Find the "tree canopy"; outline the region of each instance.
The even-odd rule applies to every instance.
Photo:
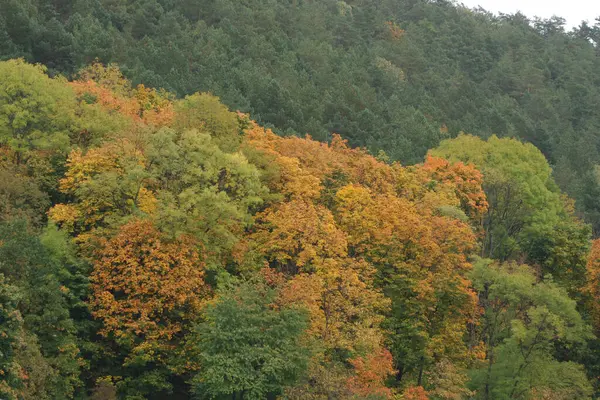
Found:
[[[577,186],[596,176],[595,158],[566,157],[573,148],[592,147],[595,115],[574,96],[595,96],[594,84],[569,92],[571,67],[593,68],[595,27],[586,26],[567,34],[558,20],[526,22],[519,15],[498,17],[441,2],[338,2],[120,1],[0,1],[0,52],[48,63],[46,68],[20,59],[0,61],[0,275],[0,397],[10,399],[149,399],[352,399],[356,400],[587,399],[598,398],[600,360],[598,356],[600,249],[592,234],[595,186]],[[580,65],[556,49],[565,47],[586,62]],[[584,146],[569,136],[585,131],[591,141]],[[554,50],[547,72],[538,68]],[[554,121],[554,108],[571,117]],[[123,65],[94,63],[92,57]]]

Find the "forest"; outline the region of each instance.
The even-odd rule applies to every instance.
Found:
[[[0,400],[157,400],[161,399],[276,400],[563,400],[600,398],[600,141],[600,20],[567,31],[563,19],[531,20],[522,15],[497,15],[444,1],[410,0],[0,0]]]

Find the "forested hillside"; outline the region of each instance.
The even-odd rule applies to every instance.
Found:
[[[555,185],[547,159],[533,145],[493,136],[486,141],[463,134],[430,151],[423,163],[406,167],[352,148],[337,134],[327,144],[308,138],[280,137],[243,114],[231,112],[212,95],[197,93],[178,100],[169,92],[131,85],[115,66],[92,65],[79,72],[75,81],[48,77],[42,67],[16,60],[0,63],[0,397],[7,399],[165,399],[589,399],[594,395],[600,363],[594,332],[600,329],[600,241],[590,251],[591,229],[574,215],[573,203]]]
[[[0,105],[0,398],[14,400],[215,399],[266,400],[566,400],[600,398],[600,240],[592,240],[600,230],[600,77],[596,45],[600,38],[600,24],[564,33],[561,20],[528,21],[520,15],[499,17],[441,2],[406,1],[54,0],[0,0]]]
[[[255,120],[281,134],[311,134],[316,140],[331,140],[333,132],[340,134],[354,146],[365,146],[375,154],[382,149],[393,159],[408,164],[420,162],[428,149],[461,131],[486,138],[493,134],[520,138],[537,146],[552,164],[558,185],[577,200],[577,210],[600,231],[599,137],[600,65],[596,46],[600,41],[600,25],[584,26],[567,33],[560,19],[529,21],[521,15],[496,16],[466,9],[444,1],[402,0],[125,0],[0,0],[0,57],[7,59],[19,57],[46,65],[51,73],[71,74],[94,61],[117,62],[131,81],[182,95],[211,91],[232,109],[250,113]]]

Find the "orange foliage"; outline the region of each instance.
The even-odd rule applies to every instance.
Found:
[[[423,166],[411,168],[383,163],[363,150],[350,148],[337,134],[329,145],[309,138],[281,137],[249,121],[245,139],[247,144],[267,154],[280,169],[280,180],[271,183],[271,189],[285,195],[283,202],[273,204],[258,216],[250,239],[258,253],[263,254],[273,268],[285,273],[288,280],[281,292],[281,303],[308,308],[311,319],[310,333],[328,348],[344,348],[354,351],[368,349],[375,355],[382,350],[383,332],[379,326],[389,302],[379,292],[373,278],[377,268],[384,267],[384,279],[390,279],[412,291],[402,308],[427,341],[424,351],[434,366],[438,360],[463,358],[468,351],[462,339],[468,322],[476,317],[476,299],[466,275],[471,266],[466,257],[476,248],[476,236],[469,224],[456,218],[437,215],[440,206],[462,207],[471,218],[479,218],[487,208],[481,174],[471,166],[451,164],[441,159],[429,158]],[[361,365],[366,371],[375,366],[363,360]],[[457,371],[455,380],[462,379],[462,371]],[[443,297],[446,308],[437,307]],[[374,369],[365,374],[378,374]]]
[[[288,281],[282,289],[280,295],[280,303],[287,305],[295,305],[309,310],[311,324],[308,333],[317,337],[322,344],[328,348],[342,348],[354,351],[372,351],[378,349],[383,341],[382,333],[379,326],[383,319],[383,313],[389,306],[389,301],[377,290],[372,287],[372,275],[374,271],[369,264],[348,259],[336,261],[332,260],[328,274],[299,274]]]
[[[349,360],[355,370],[355,376],[349,378],[347,384],[349,389],[352,394],[365,397],[370,396],[379,396],[387,399],[391,398],[392,394],[391,390],[385,386],[385,379],[390,375],[394,373],[392,355],[384,349],[379,352],[370,354],[365,357],[359,357]]]
[[[427,393],[423,387],[419,386],[411,386],[404,390],[402,397],[403,400],[429,400],[428,394]]]
[[[183,237],[173,241],[166,241],[149,221],[135,220],[123,226],[115,236],[108,240],[102,240],[91,276],[91,295],[90,304],[94,316],[103,322],[101,333],[106,336],[111,335],[121,339],[135,337],[152,341],[158,340],[167,341],[183,330],[185,322],[195,318],[199,310],[207,290],[203,280],[204,272],[204,265],[195,243],[189,238]]]
[[[427,173],[427,178],[445,185],[450,185],[460,202],[462,208],[471,218],[478,219],[487,211],[488,205],[485,194],[482,187],[483,183],[483,175],[472,164],[466,165],[460,162],[455,163],[451,163],[444,159],[428,156],[421,169]]]
[[[406,281],[413,293],[415,299],[404,307],[416,326],[423,326],[429,339],[426,350],[431,357],[452,356],[458,359],[468,351],[462,341],[466,323],[472,320],[476,312],[476,297],[466,276],[471,267],[466,257],[475,249],[475,236],[468,224],[449,218],[425,213],[408,200],[394,196],[374,194],[366,188],[355,185],[347,185],[337,192],[336,215],[340,228],[347,233],[350,251],[357,256],[361,256],[370,262],[384,266],[392,278]],[[446,307],[442,312],[437,306],[444,296]]]
[[[82,101],[92,101],[111,112],[116,112],[129,117],[136,122],[142,122],[149,125],[160,126],[168,125],[172,122],[174,115],[173,105],[170,99],[163,93],[158,92],[154,89],[150,89],[140,85],[136,88],[126,95],[120,94],[107,87],[102,86],[96,82],[91,80],[85,81],[74,81],[69,84]]]
[[[386,21],[386,25],[388,29],[388,32],[392,40],[398,40],[404,36],[405,32],[405,31],[398,26],[395,22],[391,21]]]
[[[323,179],[336,171],[342,171],[354,182],[376,189],[381,192],[393,192],[398,181],[399,165],[390,166],[369,155],[366,150],[349,148],[346,141],[336,134],[333,135],[331,144],[324,143],[312,140],[309,135],[305,138],[293,137],[281,137],[274,134],[271,130],[263,128],[250,121],[250,128],[246,131],[245,140],[252,146],[269,154],[274,155],[278,164],[283,166],[285,173],[282,179],[284,183],[283,192],[302,192],[290,190],[289,186],[294,186],[291,182],[296,182],[302,176],[305,182],[305,190],[314,189],[320,190],[319,186]],[[286,165],[292,163],[291,158],[295,166],[294,171]]]

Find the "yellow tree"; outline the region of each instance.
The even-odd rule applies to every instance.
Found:
[[[347,249],[347,233],[339,228],[332,212],[327,206],[331,204],[323,199],[323,194],[332,179],[338,173],[363,179],[369,169],[358,167],[357,157],[367,156],[363,151],[351,151],[338,136],[330,146],[307,138],[281,138],[251,122],[246,138],[246,144],[268,155],[278,167],[278,174],[270,183],[271,189],[283,194],[283,198],[258,214],[249,240],[255,253],[261,254],[272,269],[281,273],[284,280],[279,301],[283,306],[295,306],[308,309],[310,318],[309,334],[321,349],[313,359],[310,369],[310,384],[299,385],[287,394],[292,398],[309,398],[313,396],[344,396],[352,394],[346,382],[354,376],[355,387],[362,385],[375,386],[387,393],[381,386],[385,374],[367,370],[375,365],[368,360],[369,354],[382,354],[384,336],[380,326],[390,301],[374,285],[375,268],[367,262],[349,256]],[[351,356],[357,362],[351,370],[344,366]],[[363,380],[372,373],[380,377],[367,384]]]
[[[399,380],[412,376],[419,386],[423,385],[429,369],[444,359],[461,360],[467,351],[462,339],[467,324],[474,316],[476,300],[466,275],[471,266],[466,257],[475,247],[475,237],[469,225],[453,218],[428,214],[407,200],[396,196],[374,194],[366,188],[356,185],[348,185],[337,192],[336,216],[342,229],[348,233],[348,244],[351,253],[363,257],[377,267],[379,280],[386,295],[392,299],[392,310],[385,326],[391,330],[390,343],[395,357]]]
[[[151,213],[156,206],[156,200],[152,191],[147,188],[150,176],[146,168],[146,161],[142,151],[126,140],[105,143],[102,147],[89,149],[85,154],[80,150],[73,150],[68,158],[66,175],[60,182],[60,190],[75,199],[72,203],[56,204],[49,212],[50,218],[64,228],[77,234],[86,233],[96,229],[120,224],[124,217],[137,213]]]
[[[586,267],[586,278],[587,282],[584,290],[591,298],[590,307],[594,321],[594,326],[596,330],[600,330],[600,239],[592,241],[592,247],[588,259]]]

